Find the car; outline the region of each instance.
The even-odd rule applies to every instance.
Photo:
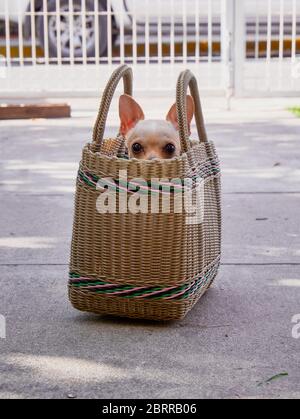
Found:
[[[162,42],[170,42],[170,34],[173,27],[174,41],[182,42],[183,36],[189,41],[195,41],[197,36],[200,41],[208,41],[209,37],[208,22],[208,15],[209,5],[211,5],[212,26],[211,41],[220,44],[221,38],[220,0],[199,0],[197,14],[195,8],[195,0],[129,0],[63,0],[9,0],[0,2],[0,18],[4,19],[7,11],[10,22],[20,23],[24,25],[24,35],[28,38],[32,37],[32,28],[34,22],[36,41],[43,49],[47,44],[50,57],[58,57],[58,45],[60,45],[60,53],[62,57],[78,57],[82,58],[85,54],[89,57],[94,57],[98,48],[100,57],[107,56],[108,45],[121,42],[123,33],[124,42],[129,43],[133,41],[133,28],[136,33],[136,43],[144,42],[148,31],[150,39],[158,41],[159,32]],[[248,0],[246,3],[247,25],[247,42],[251,43],[257,39],[257,16],[259,16],[259,41],[266,41],[267,28],[267,1]],[[280,29],[279,15],[280,5],[280,0],[272,0],[272,23],[272,39],[278,40]],[[291,32],[292,21],[289,15],[284,20],[284,33]],[[285,10],[292,10],[292,0],[285,0]],[[95,5],[99,12],[99,21],[97,26],[95,19]],[[85,29],[83,23],[82,4],[85,4]],[[44,14],[44,4],[47,8],[48,18]],[[199,18],[199,25],[198,30],[195,15]],[[70,30],[73,26],[73,38],[70,37]],[[109,3],[111,10],[111,14],[107,9]],[[297,29],[300,23],[297,15]],[[182,24],[184,15],[186,24]],[[69,9],[71,3],[73,11]],[[56,8],[59,3],[59,12]],[[85,31],[85,37],[81,36]],[[46,43],[45,34],[48,38]]]
[[[97,29],[99,33],[99,56],[105,56],[109,45],[108,32],[111,34],[112,45],[120,39],[121,26],[124,30],[125,41],[128,41],[133,25],[132,12],[136,17],[136,24],[137,42],[145,37],[145,11],[147,11],[150,37],[157,36],[157,22],[158,12],[161,17],[162,29],[162,39],[170,34],[170,0],[159,0],[156,4],[159,8],[153,7],[153,0],[144,1],[138,0],[99,0],[85,0],[85,7],[86,13],[85,22],[86,43],[83,42],[82,0],[59,0],[60,10],[57,14],[57,0],[20,0],[0,1],[0,18],[4,19],[7,11],[10,22],[23,23],[25,39],[32,37],[31,29],[33,24],[31,12],[33,8],[36,41],[41,47],[45,47],[45,33],[48,33],[48,45],[50,57],[58,57],[58,24],[60,28],[61,57],[70,57],[72,50],[74,57],[82,57],[86,46],[86,53],[88,57],[94,57],[96,48],[96,28],[94,14],[96,5],[100,14]],[[182,20],[183,4],[187,13],[187,21],[195,27],[195,0],[173,0],[174,12],[174,25],[177,38],[182,35]],[[200,0],[199,15],[203,12],[202,21],[205,20],[208,8],[208,0]],[[43,13],[45,3],[47,8],[48,18],[46,21]],[[73,24],[73,41],[70,37],[70,24]],[[111,21],[111,31],[108,31],[108,17]],[[111,13],[107,13],[107,4],[112,8]],[[191,32],[188,28],[186,36],[191,37]],[[219,2],[212,0],[213,7]],[[70,4],[72,5],[74,11],[70,13]],[[48,27],[45,32],[45,23]],[[73,13],[73,19],[69,18]],[[193,31],[195,40],[195,28]]]

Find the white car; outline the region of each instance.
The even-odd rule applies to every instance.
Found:
[[[57,57],[58,34],[59,36],[58,25],[60,29],[60,40],[62,57],[70,57],[70,52],[74,51],[74,57],[82,57],[84,44],[82,34],[86,33],[86,52],[89,57],[95,56],[96,36],[96,28],[94,15],[96,0],[85,0],[86,9],[85,24],[85,32],[83,29],[82,8],[83,0],[21,0],[0,0],[0,18],[4,19],[7,13],[10,21],[24,24],[24,36],[30,38],[32,25],[32,16],[34,16],[35,32],[39,45],[43,48],[45,44],[45,34],[48,34],[49,57]],[[145,16],[148,16],[150,36],[157,37],[157,24],[159,15],[162,29],[162,39],[170,40],[171,15],[173,14],[174,32],[174,39],[182,40],[183,30],[189,41],[195,41],[196,29],[195,12],[195,0],[110,0],[112,13],[107,12],[108,0],[97,0],[100,14],[98,27],[99,37],[98,43],[100,56],[106,56],[108,45],[108,33],[111,33],[112,43],[119,41],[120,28],[124,26],[124,34],[129,33],[128,38],[132,37],[133,13],[136,19],[137,42],[145,39]],[[199,0],[198,5],[200,40],[208,40],[208,17],[209,4],[211,4],[212,22],[212,40],[220,41],[220,0]],[[259,16],[262,36],[265,40],[267,16],[267,1],[246,0],[246,7],[248,40],[253,41],[255,36],[255,26],[256,12]],[[276,14],[272,18],[272,36],[276,38],[279,32],[279,20],[278,13],[280,9],[280,0],[272,0],[272,12]],[[287,16],[284,21],[288,32],[291,25],[291,16]],[[292,0],[284,0],[286,10],[292,10]],[[46,2],[49,19],[45,19],[43,6]],[[73,3],[73,18],[69,19],[71,15],[69,7]],[[184,13],[186,17],[186,25],[185,30],[182,23]],[[73,27],[73,38],[71,43],[70,34],[70,26]],[[111,19],[111,31],[108,30],[108,19]],[[57,11],[56,6],[59,2],[61,10]],[[44,24],[47,23],[48,28],[46,32]],[[297,27],[300,23],[297,16]],[[173,3],[173,11],[169,9]],[[32,8],[35,14],[31,15]]]
[[[99,15],[99,50],[100,56],[106,55],[108,44],[108,18],[111,18],[111,34],[113,43],[119,38],[120,26],[124,27],[125,34],[132,30],[132,11],[136,17],[138,37],[144,29],[145,19],[145,10],[149,17],[150,34],[158,30],[154,28],[159,12],[163,25],[170,23],[170,0],[153,1],[131,0],[110,0],[112,13],[107,15],[107,0],[98,0],[98,11],[104,13]],[[73,48],[75,57],[82,57],[83,51],[83,38],[82,0],[73,0],[73,20],[70,19],[70,0],[59,0],[60,6],[59,15],[57,14],[57,0],[47,0],[48,26],[49,56],[57,57],[58,20],[59,16],[61,52],[63,57],[70,57],[71,46],[70,35],[70,23],[73,27]],[[33,7],[36,37],[40,46],[44,47],[45,27],[45,19],[43,13],[44,0],[7,0],[7,2],[0,0],[0,18],[4,19],[7,13],[10,21],[17,23],[22,22],[24,26],[24,37],[31,38],[32,19],[31,12]],[[95,53],[96,31],[94,15],[96,0],[85,0],[86,10],[86,44],[87,56],[93,57]],[[185,0],[185,5],[188,17],[186,18],[195,23],[195,0]],[[173,0],[175,14],[174,19],[182,23],[182,16],[183,4],[182,0]],[[203,9],[207,14],[208,0],[200,0]],[[153,5],[155,1],[159,6],[159,11]],[[212,3],[218,3],[218,0],[213,0]]]

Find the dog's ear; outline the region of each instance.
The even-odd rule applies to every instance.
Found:
[[[119,114],[121,122],[120,129],[120,134],[126,135],[128,131],[134,127],[139,121],[145,118],[143,111],[140,106],[131,96],[125,94],[120,96],[119,103]]]
[[[187,117],[188,123],[189,133],[191,133],[190,127],[194,114],[194,109],[195,109],[194,105],[194,101],[192,97],[193,96],[187,95],[186,99],[187,101]],[[172,124],[175,128],[177,131],[179,129],[178,124],[176,106],[176,104],[173,104],[173,105],[170,109],[167,115],[166,120],[172,123]]]

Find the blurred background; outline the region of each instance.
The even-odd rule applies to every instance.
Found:
[[[135,84],[136,90],[145,93],[153,92],[174,91],[177,75],[181,69],[188,67],[198,76],[201,91],[214,96],[219,95],[243,97],[252,96],[281,96],[300,95],[300,0],[70,0],[0,0],[0,87],[2,97],[26,96],[97,96],[116,64],[125,62],[137,68]]]

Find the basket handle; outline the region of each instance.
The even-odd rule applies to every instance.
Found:
[[[133,77],[131,68],[130,68],[125,64],[120,66],[114,71],[109,80],[104,91],[101,102],[94,128],[93,133],[93,142],[92,144],[95,151],[99,150],[101,146],[103,139],[107,118],[113,96],[120,80],[123,78],[124,89],[124,93],[132,96],[133,88]]]
[[[182,148],[184,152],[187,152],[191,147],[189,140],[189,132],[187,118],[187,111],[186,102],[187,88],[189,87],[192,96],[194,100],[195,108],[195,117],[198,134],[200,142],[208,142],[204,121],[201,104],[197,82],[196,78],[190,70],[186,70],[180,73],[177,83],[176,99],[177,117],[178,118],[179,134],[180,139]]]

